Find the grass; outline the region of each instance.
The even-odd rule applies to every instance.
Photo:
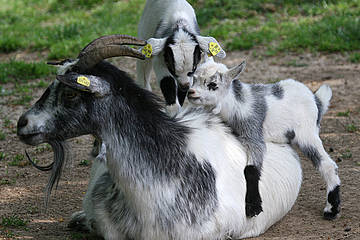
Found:
[[[12,124],[11,125],[11,120],[7,118],[5,118],[3,123],[4,127],[9,128],[11,128]]]
[[[16,183],[16,181],[14,178],[13,180],[7,179],[1,179],[0,181],[0,185],[11,185]]]
[[[351,53],[349,57],[350,62],[355,63],[360,63],[360,52],[353,52],[355,53]]]
[[[1,232],[3,234],[2,238],[3,237],[6,239],[13,239],[15,236],[14,232],[8,229],[5,230]]]
[[[344,152],[341,154],[341,158],[345,159],[349,159],[352,158],[352,154],[350,150],[346,150],[346,152]]]
[[[25,158],[23,154],[16,154],[8,164],[10,166],[15,166],[22,167],[26,165],[28,165],[28,163],[29,162],[25,161]]]
[[[85,159],[83,160],[81,160],[79,164],[81,166],[89,166],[90,163],[89,160]]]
[[[1,218],[1,222],[0,225],[4,227],[22,227],[27,225],[27,221],[17,216],[4,216]]]
[[[350,115],[350,110],[348,110],[344,112],[339,112],[335,115],[339,116],[344,117],[349,117]]]
[[[226,50],[242,50],[262,46],[266,49],[265,54],[269,56],[282,52],[322,51],[329,52],[349,52],[349,61],[359,62],[360,58],[359,53],[350,52],[360,50],[360,0],[324,0],[320,1],[306,0],[302,1],[294,0],[255,0],[251,1],[243,0],[190,0],[197,14],[198,21],[204,35],[211,35],[219,39],[224,46]],[[48,59],[74,58],[81,48],[94,38],[102,35],[118,33],[137,35],[137,25],[141,15],[145,0],[119,1],[102,0],[78,1],[67,0],[63,1],[57,0],[48,1],[42,0],[22,0],[14,1],[0,0],[0,17],[2,21],[0,28],[0,52],[7,53],[20,50],[33,51],[48,51]],[[11,73],[0,75],[0,82],[8,81],[7,74],[12,79],[22,77]],[[9,65],[17,65],[14,61]],[[42,65],[37,67],[45,69]],[[0,66],[0,74],[3,72]]]
[[[46,77],[56,72],[54,68],[46,64],[41,62],[35,62],[29,63],[22,61],[9,60],[11,61],[0,63],[0,83],[6,83],[13,82],[17,83],[26,82],[27,80],[41,78]]]
[[[52,1],[36,0],[29,1],[23,0],[9,2],[4,0],[0,1],[4,5],[0,9],[0,18],[5,19],[4,24],[0,25],[0,32],[2,32],[0,39],[0,51],[5,52],[11,52],[17,50],[23,50],[27,49],[33,51],[50,50],[48,58],[53,59],[76,57],[76,53],[87,43],[98,36],[107,34],[120,33],[136,35],[137,29],[137,24],[144,4],[144,0],[120,1],[101,1],[97,0],[87,1],[64,1],[56,0]]]
[[[6,139],[6,135],[0,128],[0,141],[4,141]]]
[[[0,161],[5,159],[6,157],[6,153],[4,152],[0,152]]]
[[[351,133],[353,133],[357,131],[358,129],[358,127],[353,124],[349,124],[347,125],[346,126],[346,130]]]
[[[36,154],[45,152],[50,151],[52,150],[51,146],[47,143],[46,143],[36,146],[34,151]]]

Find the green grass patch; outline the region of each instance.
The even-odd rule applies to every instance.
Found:
[[[10,229],[6,229],[1,232],[2,233],[2,237],[4,237],[6,239],[12,239],[16,236],[13,231],[9,230]]]
[[[5,159],[6,157],[6,153],[4,152],[0,152],[0,161]]]
[[[8,164],[10,166],[24,166],[24,162],[25,158],[23,154],[16,154]]]
[[[353,52],[355,53],[351,53],[349,57],[350,62],[355,63],[360,63],[360,52]]]
[[[344,117],[349,117],[350,115],[350,110],[348,110],[344,112],[339,112],[335,115],[339,116]]]
[[[6,139],[6,135],[0,128],[0,141],[4,141]]]
[[[12,180],[8,179],[4,179],[4,178],[0,180],[0,185],[12,185],[16,183],[16,180],[14,179]]]
[[[290,24],[283,29],[284,33],[284,38],[280,43],[279,50],[289,50],[296,51],[299,49],[307,49],[317,51],[325,51],[329,52],[359,50],[360,48],[360,17],[349,16],[345,15],[339,16],[329,15],[331,16],[325,16],[318,20],[310,18],[304,19],[297,23]]]
[[[25,220],[17,216],[4,216],[1,218],[1,222],[0,225],[4,227],[22,227],[27,225],[28,221]]]
[[[46,143],[36,146],[34,151],[36,154],[50,151],[52,150],[51,146],[47,143]]]
[[[358,127],[353,124],[349,124],[347,125],[346,126],[346,130],[351,133],[353,133],[357,131],[358,129]]]
[[[322,1],[306,0],[226,0],[189,0],[196,12],[198,21],[203,34],[215,36],[227,50],[242,50],[262,46],[266,48],[265,55],[271,56],[281,52],[323,51],[328,52],[348,52],[360,50],[360,0],[326,0]],[[103,0],[63,0],[54,0],[50,1],[40,0],[22,0],[14,1],[0,0],[0,18],[2,22],[0,26],[0,52],[6,53],[21,50],[36,51],[49,50],[48,59],[74,58],[81,49],[90,41],[102,35],[119,33],[137,36],[137,26],[146,0],[117,1]],[[353,53],[348,59],[353,62],[360,62],[359,53]],[[4,77],[0,74],[0,83]]]
[[[44,63],[36,63],[38,62],[29,63],[22,61],[18,61],[12,60],[8,62],[0,63],[0,83],[17,82],[26,82],[26,80],[39,78],[46,77],[50,75],[55,73],[56,69]]]
[[[83,160],[81,160],[79,164],[81,166],[89,166],[90,162],[89,160],[85,159]]]
[[[341,154],[341,158],[345,159],[349,159],[352,158],[352,154],[350,150],[346,150],[346,152],[344,152]]]
[[[11,120],[7,118],[5,118],[3,124],[3,126],[7,128],[11,128],[12,124],[11,125]]]
[[[0,19],[8,19],[0,27],[0,51],[7,52],[24,49],[28,49],[33,51],[44,50],[50,50],[49,59],[55,59],[75,57],[82,47],[95,38],[103,35],[119,33],[125,34],[136,35],[137,31],[137,26],[145,1],[143,0],[122,1],[94,0],[87,1],[83,0],[74,1],[70,0],[62,1],[58,0],[52,1],[38,0],[28,1],[24,0],[14,1],[10,1],[0,0]]]
[[[271,56],[281,52],[291,51],[294,52],[301,52],[306,50],[315,51],[337,52],[359,50],[360,46],[360,1],[355,0],[333,1],[322,1],[270,0],[261,1],[259,0],[250,1],[240,0],[220,1],[222,0],[196,1],[194,0],[193,3],[197,12],[199,22],[203,31],[208,34],[220,39],[227,50],[248,49],[261,45],[266,47],[266,55]]]

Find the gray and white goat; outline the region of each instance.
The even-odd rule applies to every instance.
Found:
[[[67,139],[90,133],[102,142],[101,152],[93,165],[89,187],[83,202],[83,210],[74,214],[69,226],[89,230],[109,240],[133,239],[166,240],[219,240],[227,237],[242,238],[256,236],[262,233],[279,220],[291,209],[297,197],[301,183],[302,174],[297,154],[286,144],[266,143],[267,151],[264,156],[262,175],[259,187],[263,200],[263,208],[266,214],[262,214],[250,221],[245,217],[244,204],[246,185],[242,172],[246,164],[246,155],[240,142],[232,135],[231,130],[215,115],[202,109],[186,109],[175,118],[171,118],[164,113],[157,97],[150,92],[137,86],[131,78],[114,66],[104,61],[90,64],[88,68],[79,68],[76,63],[59,75],[35,104],[19,118],[17,132],[20,139],[27,144],[35,145],[45,142],[63,143]],[[77,62],[88,62],[96,56],[87,58],[87,49],[93,48],[93,54],[106,47],[101,40],[96,40],[84,50]],[[58,157],[51,167],[57,181],[61,171],[63,158]],[[126,47],[120,46],[123,55],[133,55]],[[104,57],[109,56],[109,52],[100,54]],[[53,151],[63,151],[55,147]],[[101,160],[106,155],[106,161]]]
[[[210,59],[199,67],[194,76],[194,86],[188,91],[188,99],[192,104],[205,106],[212,109],[214,113],[218,113],[237,135],[239,140],[246,148],[248,156],[248,162],[244,172],[247,182],[246,205],[246,215],[252,217],[262,212],[261,203],[261,198],[258,187],[264,155],[266,151],[265,142],[288,143],[297,145],[304,154],[311,159],[314,165],[320,172],[327,184],[327,201],[324,213],[325,219],[334,219],[340,211],[340,181],[336,164],[325,151],[321,140],[319,136],[320,124],[321,119],[327,110],[333,93],[328,85],[323,85],[313,94],[305,85],[292,79],[283,80],[274,84],[246,84],[238,80],[239,75],[245,67],[245,62],[229,70],[225,66]]]
[[[192,76],[198,65],[201,60],[202,53],[211,54],[215,52],[209,50],[211,43],[218,47],[216,56],[223,58],[226,55],[216,40],[212,37],[205,37],[201,36],[195,13],[191,5],[185,0],[147,0],[138,28],[138,37],[142,39],[147,39],[147,43],[151,45],[152,49],[151,57],[144,61],[137,61],[137,80],[141,85],[143,82],[146,88],[151,91],[150,81],[152,66],[154,69],[157,80],[166,102],[168,113],[175,114],[183,104],[188,89],[192,84]]]

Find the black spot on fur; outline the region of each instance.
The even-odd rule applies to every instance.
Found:
[[[282,99],[284,95],[284,91],[282,87],[281,88],[280,84],[276,83],[278,84],[274,84],[273,83],[272,88],[271,90],[273,95],[279,99]]]
[[[197,66],[199,63],[201,59],[201,51],[199,45],[196,45],[194,49],[193,58],[193,71],[195,71]]]
[[[320,164],[321,158],[319,153],[315,147],[311,146],[300,146],[301,151],[311,160],[314,166],[318,169],[318,168]]]
[[[287,138],[289,145],[294,138],[295,138],[295,134],[294,130],[288,130],[285,135],[285,137]]]
[[[187,88],[185,89],[178,86],[177,91],[178,100],[180,105],[183,106],[183,104],[187,94],[189,88]]]
[[[245,208],[247,217],[253,217],[259,214],[263,211],[261,206],[262,202],[261,197],[259,191],[258,185],[260,178],[260,173],[258,169],[254,166],[249,165],[245,167],[244,171],[246,182],[247,189],[246,190],[246,196],[245,200],[246,204]]]
[[[321,100],[315,95],[314,96],[315,100],[318,111],[317,124],[319,127],[320,125],[321,120],[323,113],[323,108]]]
[[[263,96],[265,95],[264,92],[266,88],[266,86],[261,84],[253,84],[251,85],[250,85],[252,93],[255,95],[253,96],[260,95],[258,96]]]
[[[331,212],[324,212],[324,218],[328,220],[330,220],[335,219],[337,215],[340,211],[340,201],[341,203],[340,196],[340,187],[338,184],[333,190],[329,192],[328,197],[328,202],[332,205]]]
[[[164,49],[164,60],[170,73],[175,77],[176,77],[175,68],[175,64],[174,55],[172,50],[170,46],[166,45]]]
[[[208,220],[208,217],[212,215],[217,206],[216,181],[215,173],[210,164],[206,161],[202,164],[197,161],[194,155],[192,155],[190,160],[183,169],[182,167],[181,173],[184,178],[181,182],[181,186],[175,198],[175,212],[180,211],[182,218],[187,220],[189,225],[200,224],[204,221]]]
[[[164,97],[167,105],[171,105],[176,103],[176,96],[177,88],[176,84],[175,79],[169,76],[165,77],[160,81],[160,87]]]
[[[241,82],[238,80],[234,80],[232,83],[232,87],[235,97],[239,102],[243,102],[244,100],[244,98],[242,90],[243,87]]]

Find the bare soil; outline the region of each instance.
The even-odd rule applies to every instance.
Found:
[[[309,160],[300,155],[303,168],[303,184],[298,198],[293,208],[283,219],[273,226],[264,234],[254,239],[260,240],[267,239],[360,239],[360,129],[360,66],[356,64],[350,64],[345,57],[339,54],[316,54],[286,55],[263,58],[255,57],[255,51],[229,53],[224,62],[230,66],[240,63],[242,59],[247,59],[247,68],[241,79],[247,82],[265,83],[287,78],[292,78],[303,82],[313,90],[317,89],[321,84],[326,83],[330,85],[333,91],[333,96],[328,113],[323,117],[321,135],[326,150],[339,166],[339,174],[342,181],[342,209],[341,216],[333,221],[323,220],[322,213],[326,199],[325,185],[320,175],[314,168]],[[52,161],[52,151],[47,147],[30,147],[21,143],[16,136],[16,122],[20,115],[27,107],[9,104],[10,97],[0,97],[0,121],[1,131],[6,134],[6,139],[0,142],[0,152],[6,152],[5,160],[0,158],[0,218],[17,216],[27,221],[26,226],[10,227],[0,226],[0,239],[94,239],[90,236],[71,231],[66,227],[72,213],[81,209],[81,202],[87,187],[91,162],[88,166],[84,166],[79,163],[88,158],[93,139],[89,135],[71,140],[73,156],[72,166],[68,166],[56,191],[53,192],[48,209],[45,211],[43,202],[44,198],[43,190],[48,180],[48,175],[37,170],[28,164],[25,159],[15,166],[10,166],[16,154],[24,154],[24,149],[28,149],[31,156],[37,159],[39,164],[44,165]],[[116,59],[117,65],[134,76],[135,70],[135,62],[126,58]],[[34,99],[32,103],[41,95],[42,91],[38,90],[33,92]],[[349,111],[349,116],[338,116],[338,113]],[[3,88],[12,88],[10,83]]]

